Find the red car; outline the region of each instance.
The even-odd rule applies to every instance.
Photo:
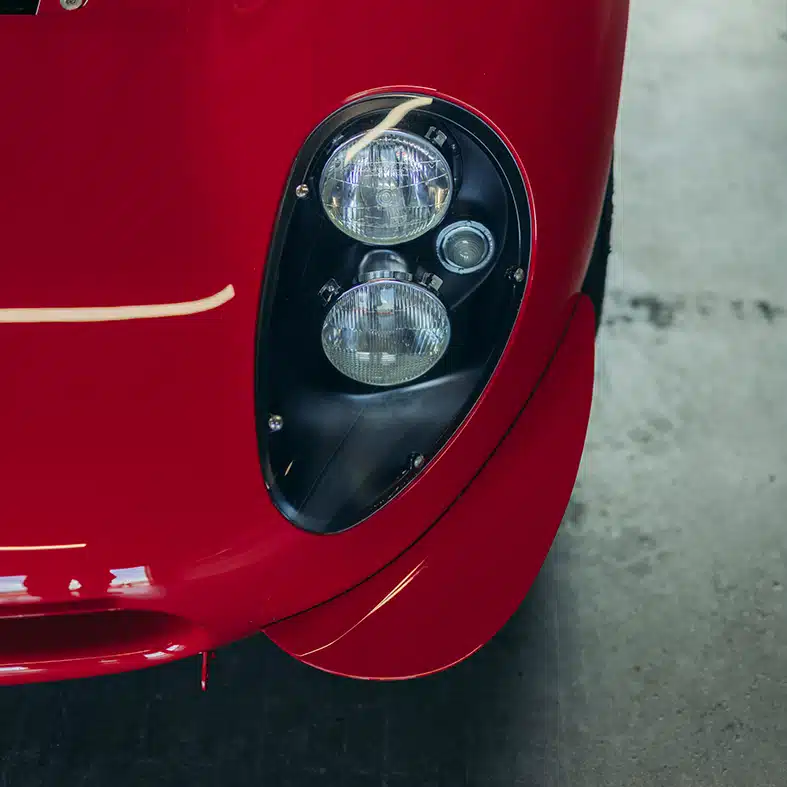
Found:
[[[611,214],[611,165],[628,15],[628,0],[578,0],[440,4],[245,0],[0,0],[0,369],[0,684],[53,680],[135,669],[203,653],[259,631],[306,664],[344,676],[399,680],[442,670],[471,655],[496,633],[520,604],[545,559],[568,502],[583,448],[593,389],[595,324],[603,296]]]

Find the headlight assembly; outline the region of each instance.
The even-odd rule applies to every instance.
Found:
[[[455,432],[486,386],[506,345],[522,302],[530,251],[530,213],[523,178],[508,147],[482,120],[460,107],[441,100],[389,94],[360,100],[333,114],[311,134],[294,165],[271,246],[264,285],[259,324],[256,383],[261,465],[273,501],[293,524],[318,533],[336,532],[357,524],[399,493]],[[272,412],[281,428],[269,428]]]

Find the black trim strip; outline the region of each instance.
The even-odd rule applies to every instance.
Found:
[[[0,15],[26,15],[28,16],[37,14],[40,0],[0,0]]]

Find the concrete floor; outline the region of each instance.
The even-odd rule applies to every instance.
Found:
[[[197,693],[197,665],[191,662],[133,675],[63,685],[22,687],[0,692],[0,786],[48,785],[258,785],[534,787],[782,787],[787,781],[787,522],[787,312],[787,7],[784,0],[635,0],[619,139],[617,217],[609,310],[601,337],[597,398],[577,491],[547,564],[521,610],[501,634],[474,658],[441,676],[407,684],[383,685],[337,680],[298,665],[260,637],[223,652],[208,696]]]
[[[597,397],[573,512],[553,550],[559,597],[556,626],[573,643],[560,684],[561,768],[545,784],[663,785],[785,785],[787,776],[787,341],[787,4],[784,0],[633,0],[631,31],[619,133],[619,193],[608,322],[601,335]]]

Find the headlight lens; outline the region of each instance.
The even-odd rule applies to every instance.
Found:
[[[450,340],[450,324],[446,309],[439,299],[428,290],[418,285],[402,281],[382,280],[359,285],[342,295],[328,313],[322,328],[322,346],[327,357],[334,367],[349,378],[368,385],[391,386],[410,382],[427,373],[444,355]]]
[[[461,221],[450,225],[442,230],[437,239],[437,251],[439,260],[446,269],[459,274],[466,274],[475,272],[485,267],[491,259],[494,253],[494,239],[492,233],[482,224],[472,221]]]
[[[349,237],[373,245],[395,245],[415,239],[432,229],[441,222],[448,210],[453,192],[453,180],[449,164],[441,152],[424,139],[405,131],[389,130],[375,136],[369,134],[369,141],[364,144],[365,134],[359,134],[339,146],[330,157],[323,170],[320,181],[320,197],[328,218]]]

